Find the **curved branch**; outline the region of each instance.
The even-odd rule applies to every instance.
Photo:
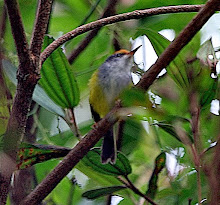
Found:
[[[66,175],[88,152],[92,148],[114,123],[118,120],[116,116],[119,106],[117,106],[100,121],[96,124],[96,128],[90,131],[71,151],[63,160],[36,188],[23,202],[22,204],[29,205],[33,205],[37,204],[43,200],[57,185]],[[139,87],[146,89],[151,85],[156,78],[160,71],[164,68],[164,64],[168,65],[179,52],[193,37],[212,15],[219,4],[219,0],[210,0],[198,14],[181,33],[170,45],[165,51],[159,58],[155,64],[150,68],[150,72],[147,72],[141,80],[139,84]],[[181,40],[183,34],[187,34],[184,40],[178,48],[176,49],[174,45]],[[148,74],[154,73],[154,77],[150,82],[148,79]],[[166,56],[170,53],[172,54],[170,58],[166,59]],[[160,63],[165,60],[167,63]],[[95,22],[100,22],[100,20]],[[46,53],[43,54],[46,55]]]
[[[146,17],[155,15],[171,13],[190,12],[197,12],[205,5],[182,5],[180,6],[172,6],[153,8],[152,9],[138,10],[131,12],[117,15],[101,19],[98,20],[79,27],[67,33],[60,37],[52,43],[45,49],[41,55],[41,59],[40,59],[42,64],[49,56],[54,50],[66,42],[78,36],[79,35],[94,29],[100,28],[106,25],[111,24],[118,22],[123,21],[134,19],[140,19]]]
[[[89,44],[98,33],[101,28],[102,27],[93,30],[85,37],[83,41],[81,41],[79,45],[75,48],[69,56],[68,59],[68,61],[72,64],[74,61],[80,54]],[[105,9],[101,17],[101,19],[112,15],[115,14],[115,7],[118,1],[119,0],[109,0],[108,4]]]

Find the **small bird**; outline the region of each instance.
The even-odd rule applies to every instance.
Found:
[[[131,76],[131,69],[133,65],[133,56],[136,51],[140,48],[140,46],[135,49],[131,51],[128,51],[124,49],[117,51],[106,60],[92,76],[89,82],[90,93],[89,100],[92,115],[95,122],[97,122],[102,118],[112,109],[115,104],[115,102],[120,96],[123,90],[128,87],[132,83]],[[103,164],[110,162],[115,164],[117,152],[116,147],[116,140],[113,133],[113,128],[105,134],[102,146],[101,160]]]

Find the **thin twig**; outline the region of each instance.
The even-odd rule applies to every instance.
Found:
[[[74,176],[69,180],[71,184],[70,186],[72,187],[70,187],[68,199],[66,204],[68,205],[72,205],[74,202],[74,194],[77,184],[77,182]]]
[[[37,204],[45,198],[57,185],[66,175],[88,152],[109,129],[118,119],[115,118],[115,114],[119,107],[114,107],[112,111],[105,116],[102,120],[97,123],[96,127],[87,134],[71,151],[63,160],[36,188],[25,200],[24,198],[23,204],[29,205],[30,204],[34,205]],[[140,82],[139,87],[146,89],[152,84],[156,77],[162,69],[172,61],[174,57],[178,54],[182,47],[186,45],[201,28],[205,23],[214,13],[217,5],[219,5],[219,0],[210,0],[190,23],[176,39],[176,41],[172,43],[159,58],[153,67],[150,68],[150,73],[154,73],[152,78],[154,79],[149,80],[149,72]],[[118,18],[118,14],[115,21],[113,17],[106,18],[103,23],[103,19],[86,25],[84,27],[80,27],[69,33],[60,38],[54,43],[50,44],[41,56],[41,60],[44,61],[50,54],[53,50],[63,43],[79,34],[98,27],[124,19],[131,19],[131,18],[127,13],[125,16]],[[181,47],[177,47],[177,50],[172,44],[175,44],[181,40],[183,33],[187,34],[182,44],[181,42]],[[144,14],[137,11],[133,13],[133,18],[140,18],[144,16]],[[172,58],[164,58],[172,52]],[[202,6],[198,6],[196,7],[192,7],[196,10]],[[161,63],[161,59],[166,62],[164,67],[164,63]],[[145,11],[149,16],[149,10]],[[167,12],[166,8],[163,12]],[[130,17],[126,17],[127,14]],[[155,69],[157,71],[151,71]],[[158,9],[156,13],[158,14]],[[105,20],[108,19],[109,21]]]
[[[156,205],[157,205],[154,201],[147,196],[145,195],[140,191],[139,190],[139,189],[134,186],[134,185],[127,176],[125,176],[123,177],[127,180],[126,181],[124,180],[120,177],[117,178],[125,185],[125,186],[133,191],[133,192],[142,197],[148,202],[151,204]]]
[[[200,109],[198,103],[198,97],[196,92],[193,87],[192,90],[190,93],[189,97],[190,105],[191,123],[192,130],[194,141],[195,148],[196,149],[192,150],[196,158],[194,156],[194,162],[197,172],[197,181],[198,199],[198,204],[200,205],[202,200],[201,180],[201,161],[200,157],[201,147],[201,140],[199,136],[199,125]],[[193,148],[193,147],[194,146],[190,147]]]
[[[85,24],[88,20],[90,17],[94,12],[101,1],[102,0],[96,0],[96,1],[90,8],[90,10],[86,16],[80,24],[80,26]]]
[[[102,27],[106,25],[112,24],[117,22],[129,20],[134,19],[139,19],[155,15],[171,13],[190,12],[197,12],[205,5],[182,5],[180,6],[171,6],[155,8],[142,10],[138,10],[131,12],[117,15],[101,19],[81,26],[65,34],[57,39],[46,48],[41,55],[41,63],[43,63],[49,56],[53,51],[66,42],[78,36],[79,35],[94,29]],[[216,10],[218,8],[219,10],[219,7],[215,6]]]
[[[66,112],[67,118],[65,118],[65,120],[71,129],[75,136],[79,139],[81,139],[81,137],[76,121],[75,114],[73,109],[67,109],[67,114]]]
[[[97,28],[91,31],[85,38],[71,53],[68,58],[68,61],[72,64],[74,61],[80,54],[89,44],[96,36],[101,28],[102,27],[98,28]],[[107,5],[100,19],[110,16],[114,14],[115,14],[115,7],[118,1],[119,0],[109,0]]]

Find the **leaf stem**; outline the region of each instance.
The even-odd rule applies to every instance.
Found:
[[[72,64],[73,64],[74,61],[80,54],[89,44],[97,35],[101,27],[99,28],[97,28],[88,33],[87,35],[79,44],[71,53],[68,58],[69,63]],[[108,3],[103,13],[100,18],[104,18],[112,15],[115,14],[115,7],[118,1],[119,0],[108,0]]]
[[[195,146],[192,145],[191,147],[194,157],[194,162],[197,172],[197,180],[198,198],[198,204],[201,205],[202,198],[201,183],[201,161],[200,154],[202,149],[200,136],[199,133],[199,124],[200,112],[200,108],[198,102],[198,95],[196,91],[195,91],[193,87],[189,95],[190,105],[191,123],[192,131],[194,140],[194,144]]]
[[[66,113],[67,117],[66,116],[65,120],[71,129],[75,136],[79,139],[81,139],[81,135],[78,128],[76,121],[74,110],[74,108],[70,109],[67,109],[67,115]]]
[[[121,177],[119,175],[118,180],[120,181],[128,188],[132,190],[133,192],[142,197],[151,204],[153,205],[157,205],[152,199],[145,195],[137,188],[135,186],[130,180],[128,177],[129,176],[122,176],[126,179],[125,180]]]

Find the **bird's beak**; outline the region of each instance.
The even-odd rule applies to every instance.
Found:
[[[130,52],[129,54],[133,56],[135,53],[142,45],[139,46],[131,51]]]

